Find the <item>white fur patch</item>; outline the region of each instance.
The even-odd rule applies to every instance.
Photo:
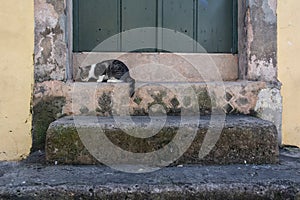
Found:
[[[90,69],[88,77],[90,78],[88,79],[92,78],[95,78],[96,80],[97,76],[96,78],[94,72],[96,65],[97,64],[93,64],[92,66],[91,64],[91,69]]]
[[[103,75],[99,76],[99,77],[97,81],[98,82],[103,82],[103,80],[105,76],[106,75]]]
[[[107,82],[116,83],[124,82],[125,81],[114,79],[109,79],[111,80],[107,80]]]

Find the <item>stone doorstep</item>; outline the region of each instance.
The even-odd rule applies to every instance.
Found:
[[[243,199],[260,200],[273,199],[275,200],[300,199],[300,149],[296,148],[285,148],[280,150],[280,164],[272,165],[251,165],[247,164],[237,165],[211,166],[189,165],[161,168],[163,169],[150,173],[140,173],[136,174],[120,172],[104,166],[86,165],[77,166],[71,165],[45,165],[43,152],[36,152],[31,154],[29,158],[21,162],[0,162],[0,199],[19,199],[48,200],[67,199],[65,200],[84,199],[131,199],[136,200],[149,199],[153,200],[170,199],[211,199],[245,200]]]
[[[211,113],[213,108],[217,108],[228,114],[233,113],[238,113],[247,114],[254,112],[257,100],[257,96],[261,90],[266,86],[261,82],[212,82],[206,83],[202,82],[194,83],[178,83],[174,82],[168,83],[135,83],[135,93],[131,99],[129,96],[130,85],[125,83],[112,84],[110,83],[81,83],[77,82],[72,85],[72,91],[71,100],[67,102],[64,108],[64,112],[68,115],[95,115],[100,116],[123,115],[147,115],[151,113],[156,114],[165,113],[169,115],[182,115],[185,113],[194,113],[198,112],[203,115]]]
[[[152,117],[152,124],[149,117],[143,116],[133,116],[130,118],[120,118],[87,116],[67,117],[62,118],[52,123],[47,131],[46,146],[46,158],[49,163],[68,164],[98,164],[99,162],[90,154],[92,154],[104,163],[108,165],[121,166],[125,165],[159,167],[170,165],[193,164],[198,164],[202,165],[211,164],[241,164],[249,163],[253,164],[278,163],[278,155],[277,134],[276,127],[270,122],[249,116],[234,115],[226,117],[223,129],[219,137],[217,129],[222,127],[222,117],[218,116],[201,116],[200,120],[194,117],[175,116],[161,117]],[[134,137],[135,136],[147,138],[146,139]],[[144,153],[142,157],[137,153]],[[211,130],[210,134],[206,131]],[[83,145],[86,144],[87,148]]]
[[[216,82],[174,83],[135,83],[135,93],[131,99],[129,96],[129,84],[123,83],[82,83],[78,82],[72,83],[67,83],[56,81],[50,81],[35,84],[34,100],[33,105],[38,105],[42,102],[52,101],[56,98],[65,98],[61,114],[66,115],[92,115],[96,116],[125,115],[147,115],[150,113],[156,113],[161,114],[161,112],[171,115],[181,115],[185,112],[198,112],[202,115],[211,113],[213,108],[217,108],[228,114],[238,113],[243,114],[248,114],[256,111],[257,102],[260,91],[266,88],[266,83],[262,82],[250,82],[246,81],[226,82]]]

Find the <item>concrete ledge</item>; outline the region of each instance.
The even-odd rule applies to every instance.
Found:
[[[251,165],[209,166],[196,166],[168,167],[152,173],[130,174],[119,172],[103,166],[70,166],[62,165],[50,166],[37,163],[36,159],[40,162],[43,154],[33,154],[28,161],[15,163],[0,162],[0,199],[19,199],[48,200],[64,199],[68,200],[79,199],[131,199],[135,200],[146,199],[151,199],[155,200],[162,199],[215,199],[242,200],[247,199],[258,200],[273,199],[280,200],[293,199],[297,200],[300,199],[300,152],[298,148],[284,151],[280,158],[280,164],[276,165]]]
[[[125,120],[108,117],[101,117],[81,116],[75,117],[75,121],[72,117],[64,117],[52,123],[47,131],[46,148],[46,155],[47,161],[51,163],[68,164],[96,164],[98,162],[89,152],[83,144],[88,145],[90,151],[92,150],[93,154],[102,158],[104,154],[112,163],[123,165],[132,164],[136,165],[140,164],[153,165],[153,159],[160,161],[154,165],[164,166],[169,159],[169,155],[179,155],[183,154],[180,158],[174,161],[172,165],[186,164],[219,164],[252,163],[260,164],[267,163],[278,163],[278,157],[277,132],[275,126],[270,122],[248,116],[236,115],[238,116],[227,116],[224,125],[223,129],[215,145],[211,146],[205,146],[210,136],[219,134],[213,128],[209,135],[207,131],[209,127],[219,127],[215,124],[210,124],[210,116],[198,118],[182,118],[179,116],[169,116],[165,119],[162,117],[152,117],[153,123],[150,123],[150,118],[146,116],[133,116],[131,120],[123,119]],[[145,153],[154,152],[166,147],[170,144],[172,147],[162,154],[151,154],[151,156],[140,158],[140,163],[135,163],[134,158],[128,157],[121,159],[125,156],[115,149],[108,151],[96,145],[107,138],[116,146],[128,152],[141,153]],[[202,158],[199,158],[199,151],[201,147],[213,148],[209,154]],[[187,146],[187,151],[181,152],[183,146],[185,141],[191,141],[190,147]],[[190,140],[185,139],[191,137],[193,130],[197,131],[195,137]],[[138,138],[127,134],[134,134],[147,139]],[[156,135],[153,135],[153,130],[158,130]],[[175,143],[175,140],[180,142]]]
[[[191,185],[160,185],[156,186],[140,185],[135,184],[131,185],[117,184],[96,186],[76,185],[71,186],[67,185],[50,187],[52,186],[42,186],[20,187],[12,188],[0,187],[0,199],[28,199],[49,200],[66,199],[64,200],[73,199],[97,199],[101,200],[116,199],[123,199],[138,200],[151,199],[155,200],[166,199],[212,199],[245,200],[243,199],[252,200],[275,199],[279,200],[292,199],[298,200],[300,196],[297,192],[297,188],[292,188],[296,186],[283,186],[279,183],[271,185],[261,183],[257,184],[213,184]]]
[[[73,53],[73,66],[74,72],[73,76],[76,80],[79,65],[82,67],[110,59],[119,59],[127,65],[130,71],[131,76],[137,81],[164,82],[178,82],[182,81],[182,76],[186,82],[216,81],[216,75],[220,75],[220,81],[234,81],[238,79],[238,60],[237,55],[229,54],[218,54],[196,53],[128,53],[124,52],[120,53],[114,52],[84,52],[80,53]],[[209,76],[203,77],[203,74],[214,74],[214,76]],[[173,73],[177,74],[174,78],[169,76]],[[79,78],[75,81],[81,81]]]

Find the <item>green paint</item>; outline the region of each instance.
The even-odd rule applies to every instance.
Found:
[[[73,0],[73,8],[74,52],[87,52],[94,51],[98,52],[109,51],[148,51],[157,52],[171,49],[175,52],[226,53],[237,53],[237,0],[210,0],[206,6],[196,1],[166,0],[87,0]],[[174,34],[181,33],[192,39],[183,44],[179,42],[170,44],[170,38],[165,31],[150,31],[145,30],[140,34],[145,34],[144,39],[133,41],[121,34],[122,32],[133,29],[144,27],[160,27],[174,30]],[[114,35],[121,33],[106,49],[94,49],[97,45]],[[198,42],[201,47],[199,48],[194,41]]]

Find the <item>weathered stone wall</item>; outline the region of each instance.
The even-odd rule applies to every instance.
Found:
[[[259,93],[257,104],[255,110],[256,116],[266,120],[272,121],[276,125],[279,136],[279,141],[281,141],[282,98],[280,93],[281,85],[277,78],[277,70],[278,72],[277,60],[277,0],[240,0],[238,5],[239,9],[238,15],[239,53],[239,78],[243,80],[254,81],[263,81],[267,83],[267,87]]]
[[[271,82],[277,82],[277,15],[276,11],[277,5],[277,0],[249,0],[246,7],[245,18],[246,44],[247,66],[246,64],[245,77],[249,80],[255,80]]]
[[[36,84],[34,90],[34,99],[33,103],[34,119],[33,134],[34,138],[34,150],[43,148],[46,135],[46,131],[50,123],[63,116],[70,115],[110,116],[131,115],[189,115],[197,113],[201,115],[208,115],[212,113],[212,109],[218,109],[227,114],[252,114],[264,117],[263,113],[271,113],[263,108],[272,109],[273,102],[269,100],[267,94],[260,98],[259,95],[262,95],[261,91],[268,90],[267,85],[263,82],[253,82],[243,81],[239,82],[213,83],[172,83],[148,84],[138,88],[138,85],[133,97],[129,99],[129,85],[125,83],[117,84],[89,83],[66,83],[59,81],[48,81]],[[256,105],[259,100],[259,106]]]
[[[110,106],[105,104],[111,100],[111,86],[107,85],[97,89],[97,98],[92,101],[87,105],[74,104],[72,95],[73,83],[66,83],[71,70],[67,67],[68,59],[68,52],[67,43],[69,34],[66,27],[69,27],[66,14],[67,0],[35,0],[35,87],[33,105],[33,127],[34,149],[42,148],[47,127],[51,122],[60,117],[66,115],[79,114],[83,115],[94,114],[104,116],[111,115]],[[280,87],[277,78],[277,38],[276,34],[277,24],[276,10],[277,0],[240,0],[239,5],[239,77],[244,83],[230,84],[226,85],[225,96],[220,97],[218,104],[226,113],[232,113],[253,114],[264,119],[270,120],[275,123],[279,132],[281,125],[281,104]],[[166,109],[168,114],[176,114],[181,105],[172,94],[159,88],[149,88],[150,86],[136,92],[134,98],[128,100],[129,109],[129,113],[135,115],[149,113],[149,105],[153,105],[153,102],[160,103]],[[212,102],[207,95],[207,91],[204,86],[197,85],[197,95],[204,94],[205,98],[200,99],[202,107],[201,114],[210,112]],[[89,92],[89,85],[83,87],[82,92]],[[96,110],[94,105],[99,105]],[[101,94],[103,98],[100,101]]]
[[[240,78],[249,80],[260,81],[277,82],[277,15],[276,11],[277,5],[277,0],[243,0],[239,2],[239,45],[240,63]],[[35,81],[40,82],[52,80],[58,80],[62,81],[66,80],[67,66],[67,33],[66,26],[67,22],[66,9],[66,5],[67,1],[63,0],[35,0]]]
[[[66,31],[65,28],[66,20],[65,9],[66,5],[64,0],[35,0],[35,56],[35,82],[40,82],[52,80],[58,80],[62,81],[66,80],[67,49],[66,37],[65,36]]]

